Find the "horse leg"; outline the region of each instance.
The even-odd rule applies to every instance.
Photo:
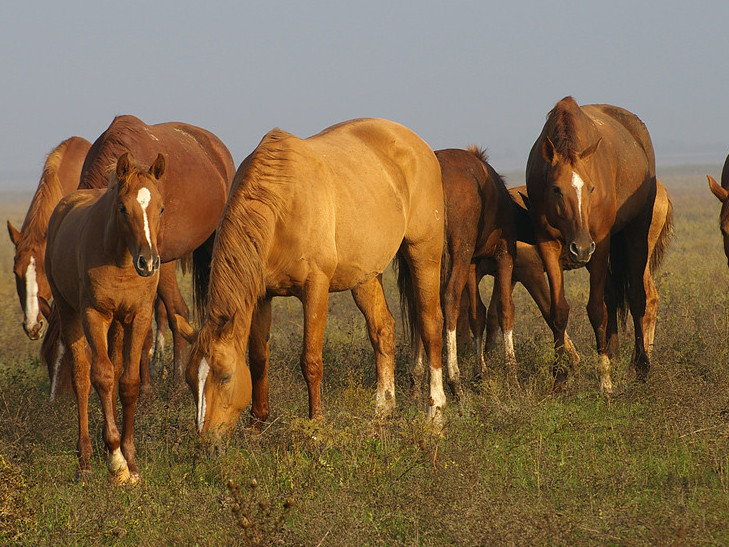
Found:
[[[587,307],[587,313],[595,334],[598,357],[598,369],[600,376],[600,390],[607,394],[611,394],[613,389],[611,377],[611,361],[608,355],[607,336],[608,313],[605,301],[605,288],[608,272],[608,258],[610,250],[610,239],[605,237],[597,246],[587,267],[590,275],[590,292]]]
[[[494,291],[499,290],[499,322],[504,341],[507,381],[513,388],[520,389],[517,374],[517,366],[513,342],[513,336],[514,316],[515,312],[512,294],[513,285],[512,281],[513,267],[515,252],[515,243],[503,241],[496,254],[497,268]]]
[[[114,484],[124,484],[129,479],[130,475],[127,462],[121,451],[120,444],[121,437],[115,421],[115,405],[116,401],[115,378],[116,374],[114,365],[109,358],[107,344],[107,336],[111,321],[92,308],[84,310],[84,329],[92,354],[91,381],[99,396],[104,418],[104,440],[108,452],[107,467],[110,481]]]
[[[458,401],[463,401],[463,392],[460,377],[457,354],[457,335],[456,330],[461,297],[469,276],[471,262],[464,259],[465,254],[456,250],[452,254],[452,260],[451,269],[445,286],[443,290],[443,309],[446,337],[446,345],[448,382]]]
[[[141,398],[146,399],[151,397],[152,393],[150,366],[151,355],[154,353],[154,331],[151,324],[145,335],[140,358],[140,376],[141,378],[140,393]]]
[[[312,273],[305,283],[302,300],[304,312],[304,343],[301,358],[301,367],[307,386],[309,394],[309,419],[323,419],[323,415],[321,403],[321,382],[323,375],[323,366],[322,353],[327,313],[329,280],[322,272]]]
[[[427,257],[440,256],[442,248],[435,249],[427,248],[433,242],[428,242],[421,245],[405,244],[401,248],[408,266],[417,315],[418,328],[429,363],[430,373],[430,395],[428,401],[428,417],[438,424],[443,421],[443,414],[446,404],[446,398],[443,385],[441,352],[443,343],[442,339],[443,319],[439,300],[440,276],[440,267],[439,260],[433,260]]]
[[[634,324],[635,342],[632,363],[639,380],[645,381],[649,372],[650,364],[645,335],[645,330],[651,330],[649,344],[652,345],[655,322],[655,314],[657,310],[657,293],[651,277],[648,265],[647,227],[638,226],[638,229],[626,233],[625,239],[627,247],[628,265],[630,278],[629,279],[628,297],[630,309]]]
[[[156,370],[156,374],[160,377],[163,373],[164,368],[165,344],[166,346],[165,335],[169,324],[166,310],[162,299],[158,296],[155,301],[155,312],[156,334],[153,335],[154,341],[152,350],[151,367]],[[144,384],[144,377],[142,381]]]
[[[251,426],[258,429],[261,423],[266,421],[269,415],[269,405],[268,368],[270,352],[269,338],[271,325],[271,298],[261,299],[253,313],[249,338],[249,358],[252,386]]]
[[[160,281],[158,287],[158,293],[164,302],[173,339],[174,366],[173,367],[175,383],[180,384],[184,381],[184,354],[186,346],[184,338],[180,332],[174,319],[175,312],[187,320],[189,316],[189,310],[180,292],[175,273],[175,261],[167,263],[163,264],[160,268]]]
[[[375,401],[377,418],[382,419],[390,417],[394,414],[396,406],[395,393],[395,366],[394,353],[395,321],[387,305],[382,285],[382,274],[356,287],[351,290],[355,303],[365,317],[367,325],[369,337],[375,353],[376,361],[377,384]]]
[[[555,351],[555,361],[553,366],[554,384],[553,389],[557,392],[564,390],[567,379],[567,369],[564,363],[565,353],[565,331],[569,316],[569,305],[565,299],[563,273],[559,259],[562,251],[561,243],[551,240],[547,240],[538,243],[538,248],[550,286],[550,304],[549,325],[553,332]]]
[[[477,272],[477,265],[471,262],[467,280],[466,289],[469,305],[469,321],[473,339],[475,358],[475,366],[474,373],[476,378],[484,378],[486,371],[486,362],[484,356],[484,351],[488,351],[488,347],[493,347],[495,332],[493,332],[493,324],[487,323],[487,312],[480,295],[478,286],[480,278]],[[484,339],[484,329],[486,334]]]
[[[419,402],[422,402],[423,388],[426,374],[424,362],[425,358],[425,351],[422,339],[419,334],[412,340],[412,365],[410,371],[412,382],[413,397]]]
[[[109,359],[113,365],[114,382],[114,386],[117,386],[124,367],[124,326],[117,320],[112,320],[107,335],[107,346]],[[115,424],[117,421],[117,405],[113,404],[113,417]]]
[[[71,375],[73,388],[77,402],[79,433],[77,446],[78,454],[78,468],[75,479],[80,480],[84,477],[91,475],[90,461],[92,449],[89,435],[88,418],[88,404],[91,386],[90,375],[90,364],[87,358],[85,350],[86,341],[81,320],[78,314],[69,306],[59,298],[55,298],[58,311],[58,317],[61,324],[61,339],[66,348],[72,362]]]
[[[118,379],[119,392],[122,408],[122,421],[121,450],[128,466],[129,474],[127,482],[134,483],[138,482],[140,478],[136,462],[136,452],[133,435],[133,431],[135,411],[140,389],[140,371],[139,364],[145,338],[150,329],[151,323],[151,310],[143,306],[133,318],[131,322],[124,326],[124,360],[123,371]]]

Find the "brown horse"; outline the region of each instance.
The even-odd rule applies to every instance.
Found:
[[[143,164],[152,164],[158,152],[164,154],[168,160],[168,170],[159,188],[167,209],[160,226],[159,243],[160,258],[163,264],[160,274],[159,295],[170,319],[176,314],[188,317],[188,309],[178,287],[173,264],[167,263],[193,254],[193,277],[200,277],[203,285],[207,276],[212,248],[212,235],[223,211],[235,168],[232,157],[226,146],[212,133],[195,126],[178,122],[171,122],[149,125],[134,116],[117,116],[93,144],[83,165],[79,188],[106,188],[109,169],[124,152],[128,151]],[[180,382],[183,377],[183,340],[174,320],[170,322],[174,343],[174,378]]]
[[[446,214],[446,240],[441,274],[442,290],[442,301],[447,347],[448,381],[459,400],[463,396],[457,357],[456,330],[462,293],[467,283],[473,261],[488,257],[492,258],[498,271],[496,292],[500,295],[497,315],[504,337],[508,378],[511,384],[518,387],[513,340],[514,307],[512,297],[512,273],[516,248],[516,236],[511,199],[502,178],[488,162],[484,151],[470,146],[467,150],[453,149],[439,150],[435,152],[441,167]],[[485,364],[482,357],[480,339],[483,329],[479,332],[474,331],[475,344],[478,349],[476,367],[477,373],[481,373]]]
[[[563,361],[569,307],[564,294],[561,258],[565,249],[570,261],[588,268],[590,275],[590,293],[587,310],[596,337],[601,390],[612,393],[607,335],[608,315],[605,300],[606,291],[614,291],[616,304],[621,305],[626,295],[635,327],[635,346],[633,364],[640,379],[646,379],[650,364],[646,349],[645,322],[648,290],[645,282],[649,268],[648,237],[656,191],[655,158],[649,134],[643,123],[633,114],[621,108],[609,105],[589,105],[580,107],[573,98],[567,97],[556,104],[548,116],[544,128],[530,151],[526,172],[526,180],[537,245],[550,285],[550,313],[557,357],[554,367],[555,390],[562,389],[567,379],[567,371]]]
[[[722,235],[725,254],[729,261],[729,155],[728,155],[723,166],[721,177],[721,185],[719,185],[713,177],[707,175],[708,180],[711,191],[719,200],[722,204],[720,214],[720,228]]]
[[[656,269],[659,267],[666,244],[666,239],[672,232],[673,207],[668,192],[663,184],[657,179],[656,184],[657,190],[648,239],[648,252],[650,256],[645,284],[647,293],[645,323],[645,347],[649,357],[652,351],[658,304],[658,294],[653,281]],[[545,277],[544,266],[536,246],[532,243],[517,241],[517,256],[514,267],[513,280],[522,284],[533,299],[547,324],[550,325],[550,297],[549,286]],[[485,274],[496,275],[496,269],[491,260],[482,260],[477,267],[478,277],[474,276],[475,284],[469,279],[468,290],[473,291],[468,302],[461,306],[464,311],[470,306],[477,308],[476,319],[472,319],[473,332],[479,332],[478,324],[482,330],[486,311],[476,289],[478,281]],[[497,343],[498,322],[497,307],[499,296],[498,291],[493,291],[485,320],[486,324],[485,347],[486,352],[492,351]],[[520,186],[509,190],[516,204],[525,215],[516,214],[517,222],[521,227],[518,231],[523,234],[533,230],[525,199],[526,187]],[[607,332],[608,344],[608,352],[611,358],[617,349],[617,303],[607,298],[606,303],[609,315]],[[566,348],[573,371],[579,362],[580,357],[566,332],[565,333]],[[571,264],[564,253],[560,260],[564,269],[570,269]]]
[[[278,129],[271,130],[238,169],[231,194],[215,240],[205,321],[197,335],[190,329],[186,335],[194,339],[185,376],[196,398],[198,431],[215,437],[229,433],[253,395],[252,415],[255,420],[265,420],[269,413],[267,375],[272,296],[293,296],[301,299],[304,310],[304,346],[300,362],[308,388],[310,418],[322,418],[320,386],[323,373],[322,350],[329,291],[350,290],[368,325],[369,336],[376,353],[377,384],[376,409],[378,416],[394,412],[394,320],[384,297],[381,273],[397,254],[400,280],[413,304],[431,368],[430,416],[437,419],[445,405],[441,368],[442,318],[439,302],[439,273],[444,240],[443,195],[439,163],[429,146],[409,129],[387,120],[363,119],[340,123],[304,140]],[[246,365],[246,346],[249,350],[250,370]]]
[[[82,190],[71,193],[61,200],[50,218],[45,262],[49,282],[60,319],[62,341],[73,357],[73,382],[78,404],[79,432],[79,474],[90,473],[91,444],[88,429],[88,400],[92,383],[99,396],[104,416],[104,440],[109,454],[107,465],[111,482],[118,484],[139,481],[133,437],[133,423],[140,382],[139,365],[143,342],[151,323],[152,309],[157,288],[160,260],[157,245],[163,202],[158,183],[165,171],[165,159],[160,153],[147,172],[132,162],[126,153],[118,161],[107,190]],[[122,431],[120,436],[116,422],[116,399],[117,387],[122,405]],[[92,355],[91,364],[87,359],[85,345],[87,341]]]
[[[39,299],[51,300],[51,293],[45,273],[44,260],[48,220],[55,207],[62,197],[77,188],[83,163],[91,143],[80,137],[70,137],[59,144],[47,157],[38,187],[31,202],[20,231],[16,230],[8,219],[7,226],[10,238],[15,247],[14,270],[17,292],[24,315],[23,328],[28,337],[33,341],[42,337],[47,326]]]

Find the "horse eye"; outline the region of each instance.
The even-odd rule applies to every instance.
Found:
[[[159,214],[162,215],[162,214],[165,210],[165,208],[163,207],[161,207],[160,212]]]
[[[589,193],[590,194],[592,194],[594,191],[595,187],[593,185],[591,188],[590,186]]]
[[[119,207],[119,212],[122,214],[126,215],[127,214],[127,210],[126,208],[122,203]]]
[[[552,190],[555,196],[561,196],[562,194],[560,187],[554,186],[553,185]]]
[[[229,382],[231,378],[232,375],[231,374],[227,374],[227,375],[221,377],[220,380],[221,385],[223,385]]]

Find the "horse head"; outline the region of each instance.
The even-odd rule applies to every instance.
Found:
[[[709,186],[712,192],[722,204],[720,215],[720,229],[722,234],[725,253],[729,261],[729,190],[725,185],[726,182],[722,176],[722,185],[719,185],[715,179],[709,175],[707,175]]]
[[[235,312],[232,317],[208,321],[199,331],[195,331],[183,317],[174,315],[179,330],[191,345],[188,363],[186,369],[186,380],[196,401],[197,411],[196,420],[198,432],[217,444],[224,436],[229,436],[240,414],[250,403],[252,390],[251,375],[245,359],[245,351],[240,351],[241,312]]]
[[[157,240],[160,224],[160,217],[164,210],[162,197],[158,189],[158,183],[165,170],[164,156],[160,153],[147,172],[133,164],[127,152],[118,159],[116,166],[117,189],[116,198],[116,226],[132,257],[134,267],[139,275],[145,277],[153,275],[159,270],[160,258],[157,248]]]
[[[591,197],[595,187],[589,162],[602,140],[599,139],[579,153],[573,152],[559,153],[549,137],[545,137],[542,143],[542,156],[545,161],[546,181],[545,194],[545,211],[548,223],[560,231],[568,252],[569,259],[578,264],[586,264],[590,259],[595,249],[596,245],[590,234],[590,219]]]
[[[52,294],[45,274],[44,261],[45,245],[40,246],[31,244],[8,220],[7,225],[10,238],[15,247],[14,265],[13,269],[18,297],[24,314],[23,329],[30,340],[39,340],[44,334],[47,327],[47,322],[39,302],[39,297],[50,299]]]

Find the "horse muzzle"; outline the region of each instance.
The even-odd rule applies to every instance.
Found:
[[[583,265],[587,263],[590,259],[595,250],[596,246],[595,242],[589,239],[589,242],[583,243],[578,243],[577,241],[573,241],[569,244],[568,249],[569,259],[574,263]]]
[[[158,254],[154,253],[151,257],[146,257],[139,254],[134,262],[134,266],[138,274],[143,277],[148,277],[154,275],[159,270],[161,261]]]
[[[32,327],[28,327],[26,320],[22,323],[23,329],[26,334],[30,340],[36,341],[43,337],[46,331],[47,327],[47,322],[42,318],[35,322],[35,323]]]

